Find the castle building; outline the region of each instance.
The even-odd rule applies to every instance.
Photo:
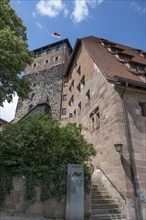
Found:
[[[92,143],[97,151],[97,156],[91,160],[95,170],[99,170],[101,179],[114,198],[121,206],[127,220],[146,220],[146,52],[138,49],[133,48],[103,39],[91,36],[77,40],[72,54],[72,49],[68,40],[66,39],[50,45],[34,50],[36,57],[32,65],[27,67],[25,71],[25,76],[31,84],[30,100],[18,101],[15,122],[29,113],[35,112],[46,107],[46,112],[54,118],[63,121],[73,121],[82,125],[82,133],[89,142]]]
[[[40,48],[33,51],[35,57],[32,64],[26,67],[24,77],[30,82],[31,91],[29,95],[29,99],[23,101],[19,99],[16,111],[14,122],[15,122],[29,114],[33,114],[37,111],[42,111],[47,113],[55,119],[60,119],[61,106],[62,98],[63,75],[65,74],[65,71],[69,62],[72,51],[72,48],[68,40],[69,39],[65,39]]]
[[[96,157],[92,160],[95,170],[98,169],[102,175],[103,180],[108,179],[104,182],[111,193],[113,189],[109,187],[109,182],[116,187],[113,193],[113,197],[118,200],[123,204],[123,209],[127,218],[132,220],[139,219],[146,220],[146,52],[138,49],[133,48],[103,39],[95,37],[87,37],[82,39],[77,40],[70,62],[67,69],[65,77],[68,87],[63,89],[63,98],[65,95],[65,100],[63,100],[63,106],[68,105],[66,112],[66,117],[72,117],[77,123],[82,125],[82,132],[88,141],[93,144],[97,152]],[[118,153],[115,147],[122,147]]]

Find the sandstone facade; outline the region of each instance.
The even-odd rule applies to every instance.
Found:
[[[146,117],[140,113],[140,103],[146,103],[146,98],[145,91],[139,88],[121,85],[116,84],[107,80],[100,67],[94,61],[94,59],[83,44],[81,44],[75,57],[71,64],[70,70],[66,76],[68,79],[68,92],[66,87],[63,91],[63,94],[67,94],[68,109],[67,110],[67,117],[71,116],[78,124],[82,123],[82,132],[88,141],[93,144],[98,154],[92,160],[95,170],[98,168],[105,175],[101,175],[104,180],[103,176],[107,177],[105,183],[109,191],[113,193],[113,197],[117,199],[122,204],[123,210],[127,217],[127,219],[133,220],[138,219],[137,215],[146,220]],[[114,143],[121,142],[123,146],[122,154],[119,154],[115,149]],[[113,191],[109,183],[112,183],[115,187]]]

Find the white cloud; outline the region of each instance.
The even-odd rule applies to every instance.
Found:
[[[72,13],[73,20],[77,23],[81,22],[83,20],[87,17],[88,17],[89,13],[88,6],[87,7],[87,2],[85,1],[80,1],[76,0],[74,4],[75,4],[74,9]]]
[[[45,28],[38,22],[36,22],[36,24],[40,29]]]
[[[86,19],[89,15],[89,7],[93,8],[97,7],[95,6],[100,4],[105,0],[74,0],[74,8],[72,13],[71,18],[73,18],[73,20],[77,23],[81,22],[81,21]]]
[[[13,101],[10,103],[9,104],[6,100],[4,103],[4,107],[0,107],[0,118],[1,118],[9,122],[14,119],[16,109],[18,98],[18,97],[16,94],[13,98]]]
[[[145,6],[141,6],[136,2],[132,2],[130,5],[130,7],[134,9],[136,13],[137,12],[142,13],[146,13],[146,7]]]
[[[36,17],[36,13],[34,12],[32,12],[32,15],[35,19]]]
[[[42,15],[43,16],[50,16],[48,17],[53,18],[59,15],[59,13],[63,11],[65,16],[69,15],[68,14],[68,11],[65,4],[63,4],[62,0],[40,0],[37,4],[36,6],[38,13]]]

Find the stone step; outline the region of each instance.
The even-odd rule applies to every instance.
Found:
[[[95,214],[91,216],[91,219],[94,220],[118,220],[118,219],[122,220],[126,220],[125,216],[121,214]]]
[[[106,191],[105,187],[98,186],[96,187],[91,187],[91,190],[95,190],[93,191],[99,190]]]
[[[99,208],[101,209],[94,208],[96,209],[92,208],[92,214],[109,214],[114,213],[115,214],[119,213],[120,215],[120,210],[118,208],[110,209],[103,209]]]
[[[97,204],[93,204],[90,206],[94,209],[97,209],[95,208],[100,209],[113,209],[118,208],[118,205],[114,203],[112,204],[99,204],[95,203]]]
[[[108,199],[112,198],[110,195],[106,194],[103,195],[98,193],[93,193],[95,194],[91,194],[91,199],[95,199],[95,198],[104,200],[110,198]]]
[[[104,200],[100,198],[92,198],[91,200],[92,204],[116,204],[114,203],[115,201],[115,200],[107,198],[105,199],[107,200]]]
[[[91,196],[94,195],[99,195],[97,194],[102,195],[108,195],[110,194],[106,191],[92,191]]]

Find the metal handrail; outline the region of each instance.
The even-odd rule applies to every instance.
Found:
[[[125,201],[126,203],[126,200],[124,196],[117,188],[114,184],[105,173],[102,169],[103,168],[98,167],[96,167],[102,171],[102,172],[106,177],[111,184],[114,188],[120,195]]]

